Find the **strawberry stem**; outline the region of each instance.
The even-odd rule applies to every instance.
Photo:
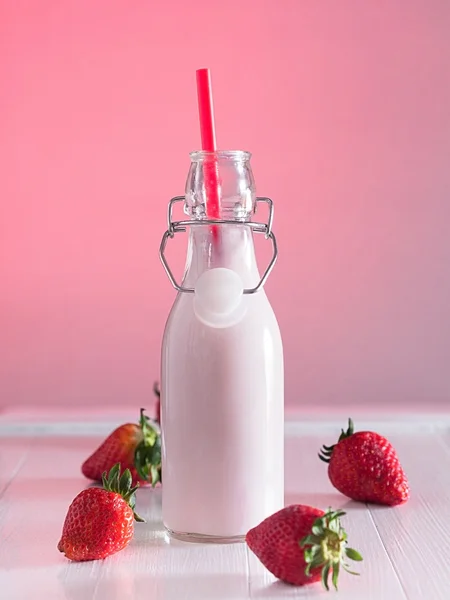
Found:
[[[347,535],[340,522],[340,517],[345,515],[346,513],[342,511],[334,511],[330,508],[325,514],[314,521],[310,534],[303,538],[299,543],[304,550],[304,557],[307,564],[305,572],[309,576],[311,569],[321,568],[322,583],[327,592],[329,589],[329,579],[330,571],[332,574],[332,583],[337,591],[339,573],[341,565],[347,571],[355,575],[360,575],[348,570],[348,566],[345,561],[346,557],[355,561],[363,561],[362,556],[355,550],[351,548],[347,548]]]

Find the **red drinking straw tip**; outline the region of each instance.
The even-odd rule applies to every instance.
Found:
[[[209,69],[204,68],[196,71],[198,100],[199,113],[202,147],[203,151],[216,152],[216,144],[211,79]],[[204,166],[207,216],[211,219],[218,219],[220,215],[219,206],[219,181],[217,161],[205,161]]]
[[[210,70],[205,68],[196,71],[197,81],[198,104],[199,110],[202,149],[206,151],[216,151],[216,143],[214,117]]]

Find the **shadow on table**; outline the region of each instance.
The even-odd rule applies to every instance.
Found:
[[[328,594],[320,585],[306,586],[302,587],[289,585],[280,581],[276,581],[260,588],[250,590],[250,598],[259,598],[269,600],[280,598],[311,598],[313,594],[319,597],[322,593],[324,597]]]

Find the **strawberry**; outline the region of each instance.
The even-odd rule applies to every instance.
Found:
[[[120,463],[122,470],[127,468],[131,471],[133,486],[137,483],[151,483],[154,487],[161,478],[161,439],[159,426],[144,415],[144,409],[141,409],[140,420],[138,424],[126,423],[114,430],[82,465],[82,472],[87,478],[97,481],[102,481],[102,475],[104,471],[109,471],[115,463]]]
[[[322,580],[323,586],[329,591],[329,576],[331,571],[333,585],[337,589],[338,578],[340,567],[353,574],[345,562],[345,557],[361,562],[362,557],[356,550],[347,547],[347,536],[340,523],[340,519],[345,513],[341,511],[334,512],[330,509],[326,512],[310,506],[300,505],[291,505],[272,515],[247,533],[246,540],[248,546],[271,573],[284,582],[301,586]]]
[[[69,507],[64,524],[61,539],[58,545],[58,550],[68,558],[74,561],[81,561],[102,559],[121,550],[127,546],[133,537],[134,529],[134,520],[143,521],[134,511],[136,487],[131,487],[132,479],[130,471],[126,469],[120,477],[120,464],[115,464],[107,475],[103,473],[103,488],[93,487],[84,490],[78,494]]]
[[[409,497],[409,485],[394,448],[385,437],[370,431],[355,432],[353,423],[350,418],[347,432],[342,431],[337,444],[329,447],[323,446],[319,458],[328,464],[328,474],[332,485],[343,494],[356,501],[367,502],[393,506],[401,504],[407,501]]]
[[[159,385],[156,381],[154,384],[153,391],[157,398],[155,409],[155,420],[159,425],[161,422],[161,398],[160,387]]]

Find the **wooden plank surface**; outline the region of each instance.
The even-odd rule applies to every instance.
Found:
[[[448,600],[450,593],[448,589],[448,582],[450,578],[449,558],[450,552],[450,454],[441,435],[408,436],[394,435],[391,440],[397,450],[411,486],[411,499],[398,510],[390,510],[383,507],[370,506],[369,509],[382,541],[395,569],[408,598],[420,598],[436,600]]]
[[[16,476],[23,465],[35,438],[31,437],[24,440],[22,439],[7,439],[0,437],[0,498]]]
[[[0,597],[6,600],[91,600],[161,600],[202,600],[258,598],[307,598],[326,597],[319,584],[298,589],[275,581],[244,544],[224,545],[194,545],[168,539],[163,530],[161,519],[161,490],[143,489],[138,492],[137,509],[147,519],[145,524],[137,524],[135,537],[127,549],[107,560],[77,564],[68,562],[56,549],[67,508],[73,497],[88,484],[80,472],[80,464],[101,439],[97,437],[41,437],[34,440],[30,438],[0,437]],[[317,451],[322,443],[332,442],[328,431],[317,434],[297,435],[292,430],[286,440],[286,503],[304,503],[322,507],[342,508],[348,513],[344,520],[351,544],[362,552],[365,561],[358,566],[360,578],[343,573],[338,598],[342,600],[440,600],[448,597],[450,521],[450,437],[438,429],[434,432],[406,432],[391,435],[411,482],[412,498],[405,506],[389,509],[359,504],[349,501],[335,490],[328,481],[325,465],[318,460]]]

